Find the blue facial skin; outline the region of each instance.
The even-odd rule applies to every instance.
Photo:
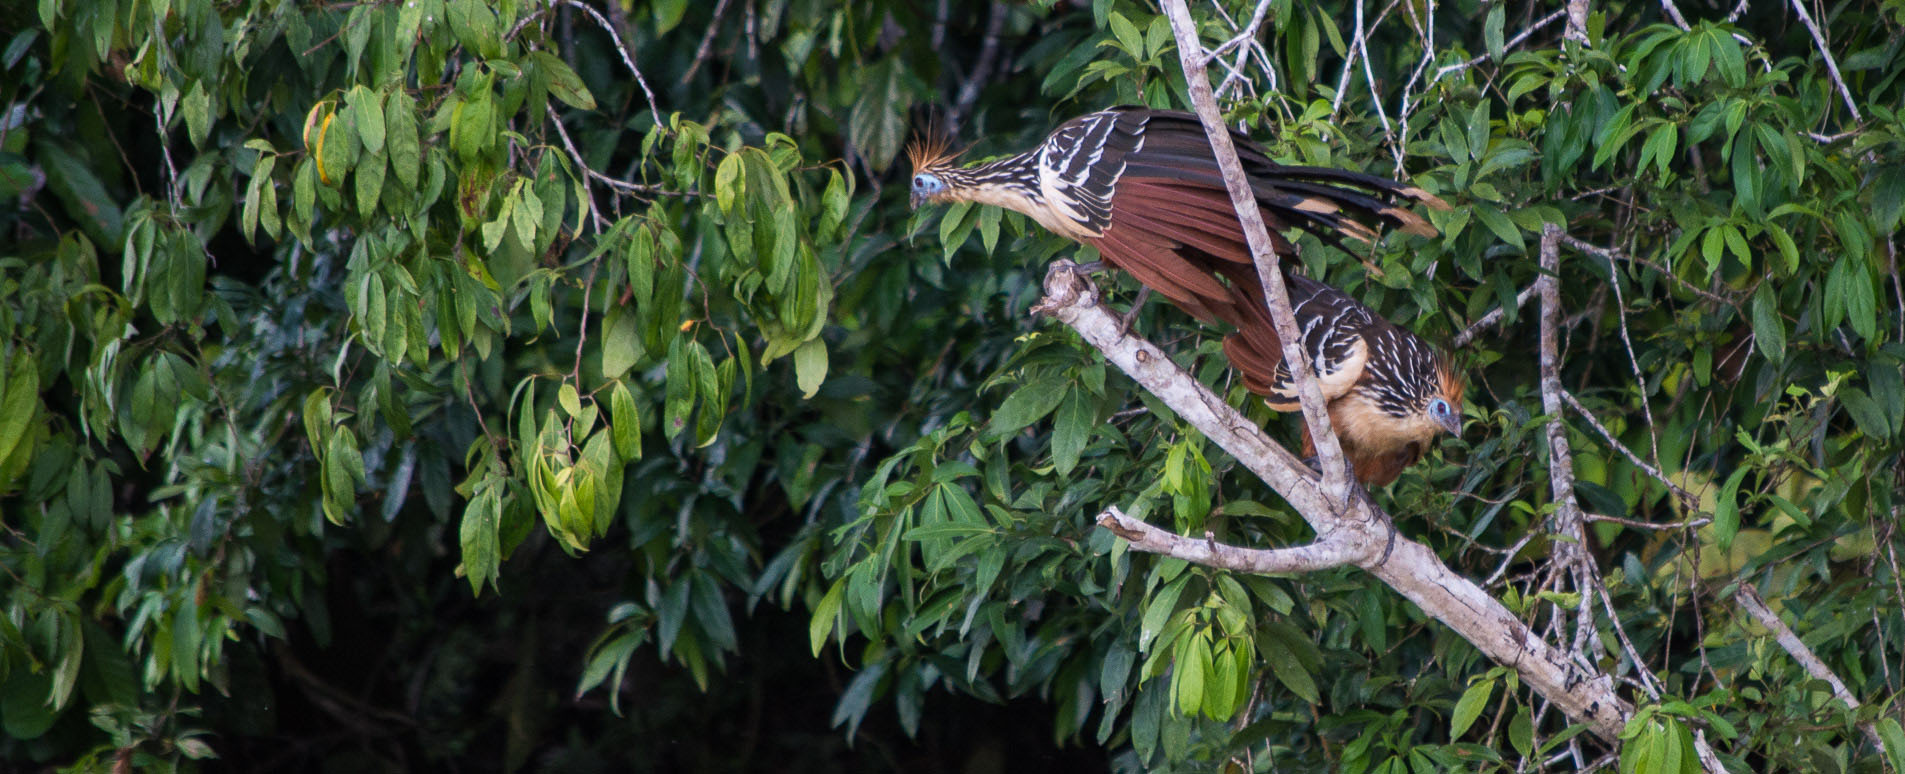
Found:
[[[1436,398],[1429,403],[1428,410],[1431,418],[1452,434],[1460,435],[1460,419],[1447,401],[1441,398]]]
[[[946,187],[943,181],[930,173],[923,173],[914,176],[912,180],[910,202],[912,207],[916,208],[931,196],[942,193]]]

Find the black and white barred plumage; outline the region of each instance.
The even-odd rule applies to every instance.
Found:
[[[912,203],[961,201],[995,205],[1023,213],[1055,233],[1097,248],[1103,259],[1201,319],[1226,321],[1239,329],[1225,343],[1226,352],[1249,386],[1280,411],[1295,410],[1297,403],[1255,267],[1202,125],[1189,113],[1122,106],[1084,115],[1060,125],[1038,146],[1023,153],[962,169],[941,142],[913,146]],[[1332,418],[1363,480],[1384,484],[1419,455],[1435,432],[1458,427],[1461,385],[1432,348],[1335,289],[1304,277],[1286,278],[1304,346],[1331,402]],[[1420,187],[1345,169],[1279,165],[1247,137],[1233,130],[1238,156],[1279,254],[1295,253],[1282,231],[1297,227],[1341,248],[1345,240],[1374,241],[1383,226],[1427,237],[1437,232],[1403,204],[1413,202],[1446,209],[1447,205]]]

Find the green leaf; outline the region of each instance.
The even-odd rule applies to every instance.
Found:
[[[1071,389],[1068,397],[1060,406],[1055,425],[1051,443],[1056,472],[1062,476],[1068,476],[1077,465],[1081,453],[1090,435],[1092,422],[1096,414],[1094,402],[1081,389]]]
[[[1524,757],[1532,755],[1534,746],[1532,720],[1526,706],[1518,706],[1517,710],[1508,727],[1508,737],[1517,752]]]
[[[493,584],[499,575],[500,555],[499,540],[502,511],[500,494],[508,484],[502,478],[489,478],[479,484],[477,495],[471,499],[465,509],[459,533],[462,556],[462,570],[471,585],[473,594],[480,595],[484,584]]]
[[[1872,275],[1862,263],[1842,260],[1837,263],[1845,268],[1845,279],[1842,297],[1846,312],[1847,322],[1859,336],[1869,342],[1877,342],[1877,301]]]
[[[1505,4],[1497,3],[1491,5],[1485,17],[1483,28],[1483,34],[1486,50],[1492,59],[1499,60],[1503,57],[1504,51]]]
[[[560,58],[546,51],[536,51],[531,54],[532,60],[549,75],[549,90],[551,94],[564,103],[581,110],[596,110],[596,104],[592,96],[578,75]]]
[[[612,380],[620,378],[645,356],[646,352],[639,330],[636,315],[626,307],[618,305],[611,308],[603,321],[601,349],[602,374],[603,378]]]
[[[824,239],[836,239],[844,226],[850,202],[850,182],[837,170],[829,170],[829,181],[822,197],[822,214],[815,234]]]
[[[1715,28],[1710,40],[1715,68],[1727,87],[1740,89],[1746,85],[1747,73],[1744,53],[1739,42],[1725,31]]]
[[[723,215],[732,214],[736,202],[743,192],[741,185],[743,168],[742,153],[729,153],[717,167],[715,182],[715,195]]]
[[[1476,204],[1470,208],[1481,222],[1504,243],[1514,246],[1518,250],[1526,250],[1525,242],[1518,227],[1504,214],[1500,210],[1488,205]]]
[[[1771,282],[1762,282],[1755,292],[1751,305],[1751,322],[1756,345],[1767,359],[1775,364],[1783,363],[1786,344],[1785,324]]]
[[[1745,475],[1753,470],[1749,467],[1743,466],[1736,469],[1729,477],[1720,491],[1716,500],[1712,526],[1717,545],[1723,550],[1729,548],[1739,528],[1740,510],[1738,500],[1738,492]]]
[[[347,100],[362,143],[363,151],[374,154],[381,153],[385,147],[386,135],[385,117],[386,113],[381,95],[371,91],[362,84],[358,84],[351,89]]]
[[[1003,401],[991,417],[986,428],[986,436],[995,439],[1012,434],[1038,421],[1054,410],[1065,395],[1070,383],[1060,372],[1048,372],[1022,385]]]
[[[813,339],[802,344],[793,353],[797,385],[801,391],[803,399],[811,399],[818,391],[828,372],[828,354],[824,342],[819,339]]]
[[[1112,11],[1108,18],[1108,25],[1116,40],[1119,47],[1134,58],[1143,59],[1145,48],[1143,35],[1136,25],[1118,11]]]
[[[203,82],[195,79],[178,106],[185,120],[189,139],[195,147],[202,147],[208,137],[213,120],[210,95],[206,92]]]
[[[1882,233],[1892,230],[1898,225],[1905,212],[1905,165],[1892,164],[1881,168],[1876,174],[1872,187],[1872,211],[1876,227]]]
[[[809,624],[810,653],[817,658],[827,638],[835,628],[842,606],[845,587],[847,580],[842,578],[834,582],[815,608]]]
[[[382,191],[386,172],[384,155],[380,154],[369,154],[361,157],[354,177],[356,197],[359,214],[368,219],[376,211]]]
[[[1784,274],[1790,275],[1798,270],[1799,264],[1799,253],[1793,240],[1785,228],[1778,224],[1768,222],[1766,226],[1767,231],[1773,239],[1779,250],[1784,261]]]
[[[23,669],[15,669],[4,682],[0,682],[0,727],[10,739],[29,740],[38,738],[51,728],[58,714],[46,703],[51,691],[51,674],[47,672],[34,673]]]
[[[316,157],[318,161],[321,180],[328,185],[337,186],[342,184],[344,177],[356,160],[359,144],[352,111],[336,111],[326,117],[319,129]]]
[[[626,462],[640,459],[642,452],[641,422],[638,407],[626,384],[618,380],[612,385],[610,401],[610,417],[614,444],[618,457]]]
[[[1288,633],[1280,630],[1273,630],[1258,640],[1260,650],[1266,662],[1266,669],[1301,699],[1310,703],[1318,703],[1319,696],[1315,682],[1307,669],[1298,658],[1292,644],[1284,640]]]
[[[1891,428],[1885,409],[1876,401],[1862,390],[1856,387],[1843,387],[1838,395],[1855,424],[1861,432],[1872,438],[1881,439],[1890,438]]]
[[[1206,678],[1211,669],[1211,652],[1209,638],[1195,635],[1182,640],[1173,660],[1174,672],[1172,682],[1174,698],[1179,713],[1187,716],[1198,712],[1202,709]]]
[[[1491,678],[1476,682],[1468,687],[1457,702],[1452,713],[1449,740],[1454,742],[1460,739],[1484,710],[1493,694],[1496,681]]]
[[[398,89],[384,103],[384,114],[385,147],[390,173],[406,192],[414,192],[417,188],[421,166],[421,150],[414,99],[406,92]]]
[[[1179,578],[1163,587],[1147,603],[1141,621],[1139,647],[1141,651],[1148,651],[1150,646],[1176,610],[1176,606],[1189,576],[1180,576]]]
[[[1879,735],[1884,745],[1884,753],[1893,771],[1905,771],[1905,732],[1897,719],[1888,714],[1881,717],[1876,724]]]
[[[560,386],[558,390],[558,404],[569,417],[573,418],[581,416],[582,411],[578,392],[572,383],[565,381]]]
[[[1481,159],[1486,155],[1491,132],[1491,112],[1489,100],[1478,100],[1467,119],[1467,146],[1471,159]]]
[[[688,0],[660,0],[652,6],[652,12],[658,29],[655,34],[664,35],[678,25],[684,16],[688,5]]]
[[[857,81],[857,98],[849,111],[847,125],[849,140],[874,171],[883,171],[891,164],[901,147],[906,129],[905,116],[912,106],[913,98],[910,92],[902,88],[903,69],[895,58],[886,58],[871,67],[841,76]]]

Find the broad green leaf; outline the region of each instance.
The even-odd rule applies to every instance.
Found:
[[[733,212],[735,203],[744,193],[742,186],[743,161],[741,153],[731,153],[726,156],[717,167],[715,182],[715,195],[722,212],[729,215]]]
[[[818,657],[827,638],[835,628],[841,610],[846,579],[842,578],[834,582],[815,607],[809,625],[810,652],[814,656]]]
[[[386,171],[384,156],[380,152],[361,156],[354,177],[356,200],[359,213],[362,217],[369,218],[375,213],[382,193]]]
[[[828,373],[828,352],[823,341],[816,339],[803,343],[793,353],[797,384],[803,399],[811,399],[817,392]]]
[[[506,485],[499,478],[480,483],[478,493],[465,508],[459,533],[462,556],[462,570],[470,584],[474,594],[480,595],[484,585],[493,584],[499,575],[500,556],[499,539],[502,508],[500,493]]]
[[[1724,484],[1716,499],[1712,525],[1717,545],[1723,550],[1730,546],[1740,526],[1740,509],[1738,501],[1738,493],[1742,482],[1747,474],[1753,472],[1751,468],[1742,466],[1733,471]]]
[[[870,67],[841,75],[856,82],[858,96],[848,113],[847,126],[849,140],[875,171],[885,171],[900,150],[906,129],[905,115],[912,105],[912,94],[902,87],[902,69],[896,59],[888,58]]]
[[[1773,363],[1778,364],[1784,361],[1786,342],[1785,322],[1779,308],[1772,282],[1768,281],[1761,284],[1756,290],[1751,305],[1751,324],[1756,344],[1764,356]]]
[[[1145,49],[1143,35],[1136,25],[1118,11],[1112,11],[1108,17],[1108,25],[1120,48],[1134,58],[1143,58]]]
[[[1485,679],[1472,684],[1465,690],[1453,709],[1449,738],[1451,742],[1459,740],[1484,710],[1492,697],[1495,686],[1494,679]]]
[[[347,100],[365,152],[378,155],[384,150],[386,138],[385,118],[386,114],[382,96],[360,84],[352,87]]]
[[[638,328],[636,315],[625,307],[619,305],[611,308],[602,323],[601,342],[601,369],[603,378],[614,380],[621,377],[645,356],[646,352]]]
[[[416,191],[421,169],[421,150],[414,99],[405,91],[397,90],[385,101],[384,110],[385,149],[391,175],[405,192]]]
[[[1065,395],[1070,383],[1061,372],[1047,372],[1022,385],[1003,401],[992,415],[986,429],[987,437],[998,438],[1012,434],[1038,421],[1054,410]]]
[[[1058,411],[1051,443],[1054,462],[1059,475],[1068,476],[1078,463],[1080,455],[1090,435],[1092,422],[1096,413],[1094,402],[1081,389],[1072,389],[1068,398],[1061,403]]]
[[[596,110],[596,104],[592,96],[579,76],[561,59],[545,51],[535,51],[531,55],[537,66],[545,70],[549,76],[549,90],[551,94],[564,103],[581,110]]]

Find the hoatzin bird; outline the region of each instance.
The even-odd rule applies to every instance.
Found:
[[[1205,132],[1193,113],[1117,106],[1068,120],[1030,151],[969,167],[960,167],[943,138],[928,138],[907,148],[913,167],[911,204],[977,202],[1023,213],[1054,233],[1097,248],[1106,264],[1123,270],[1202,320],[1224,320],[1239,329],[1224,342],[1227,356],[1242,373],[1247,386],[1278,411],[1295,411],[1299,405],[1255,267]],[[1386,485],[1422,455],[1438,431],[1459,432],[1462,384],[1436,350],[1336,289],[1286,272],[1287,291],[1333,422],[1360,481]],[[1341,249],[1345,238],[1371,243],[1380,225],[1431,237],[1437,230],[1400,203],[1417,202],[1447,210],[1447,203],[1419,188],[1372,175],[1338,169],[1278,164],[1245,135],[1232,129],[1237,152],[1280,256],[1294,255],[1293,245],[1277,231],[1295,226]],[[1305,456],[1315,453],[1306,432]]]

